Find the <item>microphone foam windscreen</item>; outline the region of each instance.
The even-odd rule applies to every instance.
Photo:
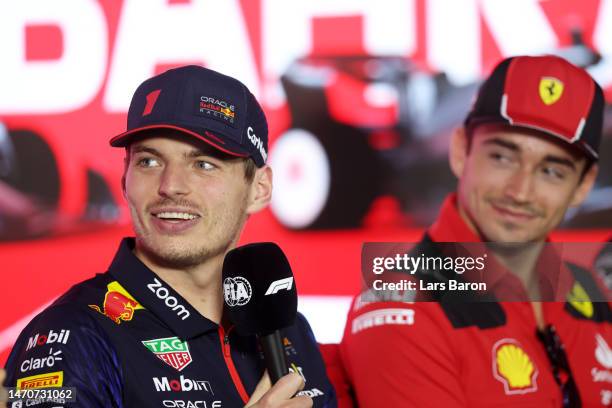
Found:
[[[297,294],[293,274],[288,261],[282,250],[276,244],[268,242],[250,244],[236,248],[228,252],[224,261],[222,274],[225,305],[225,309],[240,334],[247,335],[253,334],[264,335],[269,334],[276,330],[292,325],[295,319],[297,311]]]

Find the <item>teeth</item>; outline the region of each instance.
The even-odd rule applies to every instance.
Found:
[[[187,213],[171,212],[164,212],[156,214],[156,217],[164,219],[178,219],[191,220],[197,218],[198,216],[191,214]]]

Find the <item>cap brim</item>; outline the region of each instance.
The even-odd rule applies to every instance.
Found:
[[[503,124],[512,128],[534,130],[541,132],[543,137],[548,137],[554,141],[558,141],[561,145],[573,150],[584,155],[587,159],[597,162],[599,158],[598,152],[592,149],[587,143],[582,140],[574,141],[569,141],[567,137],[560,135],[553,130],[526,123],[511,123],[508,119],[501,116],[484,116],[476,118],[467,118],[464,122],[464,127],[473,129],[476,127],[485,124]]]
[[[170,129],[179,131],[198,139],[227,154],[239,157],[248,157],[250,153],[234,144],[230,146],[229,143],[218,136],[209,131],[203,131],[203,134],[189,128],[172,125],[162,124],[155,124],[136,128],[120,134],[112,138],[109,143],[113,147],[124,147],[130,144],[137,138],[145,133],[145,131],[155,129]]]

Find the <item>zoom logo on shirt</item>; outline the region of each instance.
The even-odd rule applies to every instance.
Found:
[[[165,305],[172,310],[176,312],[177,316],[184,320],[190,317],[190,313],[184,306],[179,304],[177,298],[173,296],[170,296],[169,290],[165,287],[162,284],[157,278],[154,278],[154,282],[147,285],[147,288],[153,292],[159,299],[164,301]]]

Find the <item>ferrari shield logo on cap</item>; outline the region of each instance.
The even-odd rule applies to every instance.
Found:
[[[564,90],[564,86],[563,82],[556,78],[552,77],[542,77],[539,84],[539,94],[541,98],[545,105],[551,105],[558,101],[562,95]]]

